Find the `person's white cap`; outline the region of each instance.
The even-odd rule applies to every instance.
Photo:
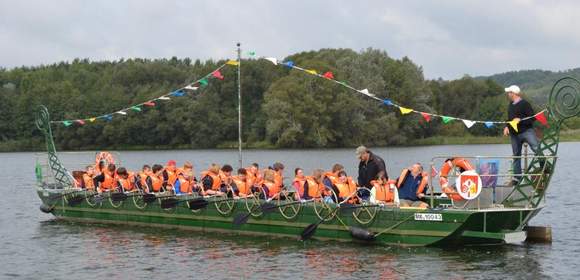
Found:
[[[520,88],[516,85],[512,85],[504,89],[506,93],[507,93],[511,92],[516,94],[520,94]]]

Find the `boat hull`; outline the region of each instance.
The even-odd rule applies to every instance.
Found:
[[[335,217],[320,224],[312,239],[363,242],[351,235],[351,228],[362,228],[377,235],[371,243],[379,245],[416,246],[436,246],[440,247],[474,245],[502,244],[522,241],[526,234],[521,230],[525,219],[531,213],[540,209],[500,209],[483,211],[447,209],[430,209],[379,207],[374,213],[374,218],[361,222],[356,219],[352,212],[348,213],[337,211]],[[320,220],[312,203],[304,203],[296,216],[288,219],[277,209],[272,213],[253,216],[246,223],[239,227],[234,226],[233,219],[238,215],[249,213],[244,199],[233,201],[231,210],[224,211],[224,204],[211,201],[206,208],[196,211],[190,210],[184,202],[171,209],[161,209],[158,199],[142,209],[136,207],[131,198],[117,204],[105,199],[96,205],[89,205],[85,200],[74,206],[69,206],[64,198],[54,199],[57,193],[48,193],[39,187],[38,193],[45,206],[49,206],[52,214],[58,218],[73,221],[93,223],[120,224],[138,226],[171,228],[232,234],[257,235],[298,239],[306,226]],[[194,197],[180,196],[181,201]],[[88,195],[88,193],[78,193],[75,195]]]

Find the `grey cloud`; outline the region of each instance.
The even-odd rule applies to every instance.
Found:
[[[580,38],[574,27],[580,26],[580,17],[576,17],[580,3],[571,1],[392,1],[125,1],[0,1],[0,67],[46,64],[86,57],[95,60],[135,57],[157,58],[174,56],[207,59],[218,59],[235,56],[235,42],[241,41],[244,48],[254,50],[260,55],[283,57],[296,52],[326,48],[349,48],[360,50],[369,47],[382,49],[394,57],[408,56],[423,68],[428,78],[458,78],[464,74],[477,75],[532,68],[541,68],[554,70],[578,67]]]

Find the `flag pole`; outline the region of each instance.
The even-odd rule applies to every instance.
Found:
[[[241,85],[241,47],[240,49],[241,43],[237,43],[238,65],[238,100],[238,140],[239,162],[239,168],[243,168],[242,153],[242,108]]]

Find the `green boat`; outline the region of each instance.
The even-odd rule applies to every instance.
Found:
[[[501,162],[508,162],[503,166],[509,166],[514,157],[460,156],[476,164],[478,175],[483,182],[475,198],[455,201],[441,194],[434,184],[436,176],[430,175],[430,185],[426,201],[430,206],[425,209],[376,204],[366,201],[358,205],[350,205],[321,201],[295,201],[292,188],[282,190],[284,195],[270,201],[262,199],[259,195],[236,199],[227,196],[219,197],[199,197],[195,195],[186,195],[130,193],[110,193],[100,194],[75,188],[71,174],[60,161],[56,151],[51,130],[48,110],[44,106],[39,109],[35,125],[45,134],[47,149],[46,157],[36,163],[37,192],[42,202],[40,209],[60,219],[81,222],[184,229],[205,232],[274,236],[293,238],[363,242],[382,245],[417,246],[454,246],[502,244],[522,242],[527,238],[526,229],[531,219],[545,207],[545,196],[556,166],[560,129],[565,119],[580,115],[580,83],[572,78],[563,78],[552,87],[545,115],[548,123],[543,128],[538,155],[523,156],[524,166],[521,181],[515,185],[502,185],[500,181],[514,175],[509,172],[482,170]],[[434,169],[445,159],[459,155],[447,155],[433,158],[431,164]]]

